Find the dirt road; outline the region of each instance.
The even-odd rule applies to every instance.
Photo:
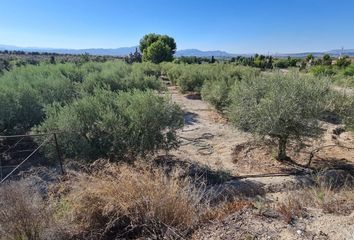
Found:
[[[185,127],[178,134],[182,142],[182,146],[177,150],[171,153],[179,158],[198,162],[199,163],[207,165],[213,169],[220,169],[220,168],[233,173],[238,173],[237,169],[233,161],[232,154],[234,147],[238,144],[247,142],[252,137],[248,134],[240,131],[227,124],[225,120],[210,106],[202,100],[191,97],[185,96],[179,93],[176,87],[168,87],[173,101],[180,105],[185,113]]]

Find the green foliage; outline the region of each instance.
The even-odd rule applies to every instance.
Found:
[[[140,50],[143,54],[143,61],[149,61],[155,63],[160,63],[165,61],[169,61],[168,62],[173,60],[173,54],[175,53],[176,49],[176,44],[174,39],[166,35],[162,35],[151,33],[146,35],[140,40]]]
[[[330,55],[329,54],[325,54],[322,59],[322,64],[325,65],[331,65],[332,63],[332,59]]]
[[[121,90],[126,91],[132,89],[138,89],[142,90],[151,89],[161,89],[161,83],[157,78],[159,70],[157,66],[153,64],[146,63],[142,64],[134,64],[130,65],[120,61],[118,62],[108,62],[101,64],[99,69],[88,74],[86,76],[81,86],[83,92],[87,92],[92,93],[96,87],[102,87],[111,89],[113,91],[117,91]]]
[[[270,136],[279,140],[279,146],[278,159],[283,161],[286,157],[286,144],[289,139],[300,139],[306,137],[318,137],[321,133],[321,129],[318,120],[321,116],[329,107],[329,101],[331,98],[330,83],[327,79],[321,78],[316,78],[295,73],[283,74],[278,73],[265,75],[247,80],[235,85],[231,91],[231,103],[228,109],[230,118],[234,125],[241,128],[261,136]]]
[[[33,66],[28,65],[23,67],[17,68],[3,75],[0,79],[1,99],[0,122],[1,127],[0,131],[4,134],[11,134],[24,133],[34,125],[39,123],[43,117],[43,113],[42,109],[44,105],[54,102],[64,103],[70,101],[75,95],[75,87],[70,80],[61,74],[60,70],[53,65]]]
[[[7,135],[21,133],[34,125],[39,123],[42,119],[43,114],[42,109],[37,93],[32,89],[25,85],[23,85],[15,89],[4,86],[0,86],[0,131],[2,135]]]
[[[12,67],[10,63],[11,62],[5,59],[0,59],[0,75],[7,71],[9,71]]]
[[[296,67],[297,63],[300,60],[293,58],[289,57],[287,58],[282,58],[275,60],[273,65],[274,65],[275,68],[283,68]]]
[[[28,65],[15,68],[8,72],[5,72],[0,78],[0,88],[1,92],[0,97],[1,102],[0,119],[0,131],[7,134],[24,134],[33,126],[40,123],[44,116],[43,108],[49,104],[56,103],[63,105],[70,103],[75,99],[93,93],[94,89],[98,87],[102,87],[116,91],[128,91],[132,89],[138,89],[142,90],[153,89],[161,89],[161,83],[158,79],[160,72],[160,66],[149,63],[128,65],[122,61],[112,61],[103,63],[91,62],[79,65],[70,63],[62,64],[43,64],[38,66]]]
[[[207,69],[201,65],[195,65],[173,64],[165,64],[163,65],[162,66],[162,72],[167,75],[173,84],[177,84],[180,88],[181,92],[185,92],[189,91],[200,92],[201,88],[206,77],[206,73],[202,71],[204,70],[202,69]]]
[[[189,72],[187,67],[178,78],[178,84],[182,93],[189,92],[195,92],[199,93],[201,90],[203,83],[206,78],[202,73],[196,69],[191,68]]]
[[[256,54],[253,56],[249,57],[243,56],[239,56],[231,58],[230,62],[232,63],[236,63],[237,65],[246,66],[255,67],[259,68],[263,70],[268,69],[272,69],[273,67],[273,60],[274,60],[272,56],[267,56]]]
[[[58,131],[63,133],[60,136],[59,140],[64,152],[65,157],[76,158],[83,158],[91,160],[101,157],[120,158],[130,156],[143,155],[157,151],[159,149],[163,149],[167,150],[177,146],[178,142],[176,138],[176,130],[183,125],[183,116],[182,112],[178,106],[172,103],[166,98],[157,95],[150,91],[143,92],[138,90],[130,92],[123,92],[115,93],[108,90],[96,89],[92,95],[88,95],[81,98],[68,105],[62,106],[55,104],[46,109],[47,116],[45,121],[34,130],[38,132],[49,132]],[[46,150],[52,155],[56,152],[51,148]]]
[[[212,104],[216,109],[221,111],[225,109],[229,105],[230,101],[229,96],[230,90],[234,84],[237,84],[244,79],[249,79],[247,78],[253,77],[259,74],[259,72],[253,69],[245,67],[236,67],[232,66],[226,67],[221,65],[213,71],[215,75],[209,78],[203,85],[201,93],[204,100]]]
[[[315,66],[310,69],[311,73],[312,73],[316,76],[331,76],[336,74],[335,70],[330,66],[322,65],[317,65]]]
[[[203,100],[204,100],[212,104],[216,109],[221,110],[222,110],[228,105],[229,101],[228,95],[229,93],[230,86],[228,86],[227,82],[223,80],[219,80],[221,81],[208,81],[204,84],[201,92]]]
[[[349,58],[345,56],[346,57],[341,57],[337,59],[336,66],[338,66],[340,68],[344,68],[349,66],[351,62]]]
[[[228,95],[230,87],[236,82],[237,82],[244,78],[249,78],[250,76],[259,74],[258,70],[246,67],[231,65],[233,64],[192,64],[188,65],[184,64],[178,64],[166,63],[161,66],[163,74],[168,76],[172,83],[178,85],[182,93],[192,91],[197,93],[201,93],[203,99],[215,106],[218,110],[222,110],[228,103]]]
[[[314,54],[308,54],[306,57],[306,61],[309,62],[314,60],[315,59],[313,55]]]
[[[273,60],[272,56],[267,56],[267,57],[263,55],[256,55],[253,62],[253,66],[258,68],[265,69],[272,69],[273,65]]]
[[[342,71],[342,74],[345,76],[352,76],[350,77],[354,76],[354,63],[353,63],[349,65]]]
[[[346,128],[353,130],[354,130],[354,97],[350,92],[348,93],[346,88],[342,88],[344,89],[340,89],[331,92],[331,97],[332,101],[327,111],[333,115],[337,115],[337,117],[341,118],[342,122],[346,124]]]

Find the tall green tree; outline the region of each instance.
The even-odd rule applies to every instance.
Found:
[[[159,63],[165,61],[172,61],[173,59],[173,55],[176,51],[176,43],[174,39],[173,38],[166,35],[161,35],[153,33],[151,33],[146,35],[140,40],[140,44],[139,48],[143,55],[143,61],[149,61],[155,63]]]

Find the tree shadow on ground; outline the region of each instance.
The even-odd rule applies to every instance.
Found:
[[[232,199],[239,197],[247,197],[264,196],[265,192],[261,183],[247,179],[242,179],[232,175],[228,172],[223,170],[216,170],[212,169],[208,166],[191,162],[186,160],[180,159],[173,155],[162,155],[156,157],[154,160],[154,164],[158,167],[163,168],[167,174],[171,173],[175,169],[182,169],[184,173],[184,177],[188,176],[198,185],[205,186],[214,201]]]
[[[317,156],[315,160],[314,158],[311,164],[312,168],[313,168],[317,171],[319,171],[329,169],[343,170],[349,173],[353,176],[354,176],[354,163],[348,160],[343,158],[341,159],[325,159]]]
[[[199,93],[195,93],[191,92],[193,93],[187,93],[189,94],[185,95],[186,98],[190,100],[201,100],[201,95]]]
[[[198,123],[198,119],[197,119],[199,115],[195,113],[187,111],[188,112],[184,112],[184,121],[185,125],[195,125],[193,124]]]

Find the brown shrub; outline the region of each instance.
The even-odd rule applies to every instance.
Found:
[[[20,240],[24,239],[31,240],[43,239],[45,230],[48,226],[50,222],[49,215],[50,217],[50,212],[48,206],[36,190],[31,187],[24,180],[19,182],[12,182],[4,184],[0,188],[0,239],[11,239]]]
[[[327,183],[323,184],[319,181],[315,186],[292,192],[288,193],[284,201],[281,202],[277,208],[278,211],[284,220],[289,223],[296,217],[303,216],[306,208],[314,208],[321,209],[325,213],[347,215],[351,214],[354,210],[354,190],[352,186],[348,185],[344,186],[341,188],[333,187]]]
[[[280,203],[278,207],[277,206],[277,211],[282,219],[287,223],[289,224],[296,218],[303,216],[305,211],[304,210],[300,202],[295,198],[288,197],[284,202]]]
[[[239,212],[244,211],[242,210],[253,208],[253,205],[251,201],[240,199],[236,199],[233,201],[226,202],[219,204],[221,205],[216,206],[208,211],[206,211],[204,217],[202,217],[206,220],[221,220],[230,215]]]
[[[130,239],[139,238],[170,239],[187,237],[198,225],[210,220],[220,220],[229,215],[253,206],[248,200],[236,200],[211,204],[211,193],[204,189],[203,184],[194,182],[181,170],[175,170],[159,168],[153,165],[136,163],[134,166],[125,164],[111,164],[103,161],[99,161],[82,171],[68,170],[68,174],[50,186],[49,194],[44,198],[24,180],[0,186],[0,240],[5,239],[33,240],[46,239],[118,239],[123,238]]]
[[[145,237],[150,236],[161,238],[171,238],[185,236],[199,223],[203,214],[208,208],[208,201],[203,189],[195,187],[188,178],[181,179],[177,170],[168,176],[160,169],[153,169],[142,166],[134,167],[125,165],[108,164],[101,169],[90,174],[80,173],[74,181],[70,181],[69,185],[71,189],[60,201],[60,206],[65,206],[66,213],[62,214],[72,225],[72,234],[76,237],[88,239],[105,239]]]
[[[325,213],[342,214],[346,215],[351,213],[354,209],[354,189],[351,187],[344,187],[340,189],[336,189],[332,187],[328,186],[319,186],[311,188],[299,193],[299,198],[301,198],[305,205],[310,207],[314,207],[321,208]]]

